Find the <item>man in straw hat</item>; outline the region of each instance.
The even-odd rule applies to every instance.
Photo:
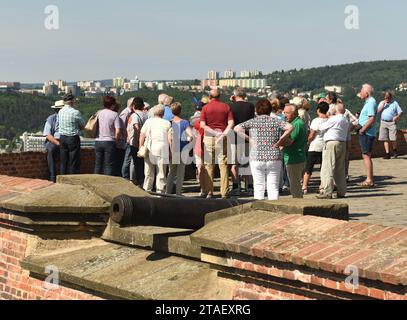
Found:
[[[43,136],[46,137],[45,147],[47,151],[47,158],[49,173],[49,180],[55,183],[56,181],[56,160],[60,151],[60,143],[59,138],[60,140],[60,135],[57,129],[57,125],[58,115],[59,111],[64,107],[64,100],[59,100],[51,107],[55,112],[47,118],[44,128],[43,132]]]

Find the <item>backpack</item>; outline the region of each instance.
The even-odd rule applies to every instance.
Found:
[[[97,113],[91,116],[88,121],[84,129],[84,133],[86,138],[93,138],[93,139],[97,137],[98,123],[98,118],[99,112],[97,112]]]

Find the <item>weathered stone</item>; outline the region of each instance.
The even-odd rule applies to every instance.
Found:
[[[205,217],[205,224],[208,224],[214,221],[227,218],[233,216],[245,214],[252,209],[254,203],[250,202],[245,204],[230,208],[225,209],[207,214]]]
[[[49,187],[26,194],[18,196],[12,199],[7,200],[0,203],[0,207],[10,210],[33,214],[39,213],[54,214],[67,213],[72,214],[95,213],[107,213],[110,207],[109,203],[94,193],[81,186],[60,184],[56,184]]]
[[[237,237],[238,236],[249,233],[251,231],[285,215],[280,213],[257,210],[248,212],[248,213],[214,221],[210,223],[203,228],[191,235],[192,242],[202,247],[215,249],[223,251],[227,249],[226,245],[228,241]]]
[[[122,195],[127,195],[131,197],[151,197],[151,195],[127,180],[119,177],[113,177],[101,175],[69,175],[65,176],[57,176],[57,183],[61,184],[78,185],[82,186],[94,192],[108,202],[111,203],[115,197]]]
[[[217,278],[217,271],[211,270],[209,266],[203,263],[158,253],[120,246],[119,245],[96,242],[94,246],[54,255],[28,257],[21,265],[33,274],[43,278],[50,276],[44,269],[50,265],[57,266],[61,282],[65,285],[89,291],[96,295],[121,299],[172,300],[230,300],[232,296],[232,286],[229,280]]]
[[[157,252],[177,254],[178,255],[193,258],[200,259],[200,247],[191,243],[190,235],[194,230],[145,226],[141,226],[122,228],[117,224],[110,220],[102,238],[104,240],[128,246],[134,246],[144,248],[151,249]]]
[[[349,221],[349,207],[347,204],[334,202],[335,201],[329,201],[305,199],[283,199],[285,200],[273,201],[259,201],[253,203],[253,209],[264,210],[269,211],[280,212],[288,214],[293,214],[308,215]]]

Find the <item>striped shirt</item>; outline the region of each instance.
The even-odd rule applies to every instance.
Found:
[[[57,127],[60,135],[65,136],[76,136],[80,134],[81,128],[85,126],[85,122],[80,112],[72,107],[67,105],[65,105],[60,111],[58,117],[58,122]]]

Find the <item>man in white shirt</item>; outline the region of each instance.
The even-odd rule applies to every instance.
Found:
[[[338,198],[345,198],[347,186],[345,170],[346,156],[346,146],[350,123],[344,115],[345,111],[345,106],[339,102],[336,106],[336,115],[330,117],[327,122],[321,124],[319,130],[324,133],[324,138],[325,146],[323,152],[323,157],[321,173],[321,179],[324,190],[324,194],[316,197],[319,199],[333,199],[334,181],[336,184]]]
[[[304,175],[303,182],[303,187],[302,189],[304,194],[308,194],[308,185],[313,173],[314,167],[317,164],[322,164],[322,156],[323,150],[325,145],[323,137],[323,133],[319,129],[321,124],[327,122],[328,118],[327,114],[329,110],[329,104],[325,102],[322,102],[318,105],[317,112],[318,117],[313,120],[310,127],[310,132],[308,138],[308,143],[309,147],[307,157],[307,162]]]

